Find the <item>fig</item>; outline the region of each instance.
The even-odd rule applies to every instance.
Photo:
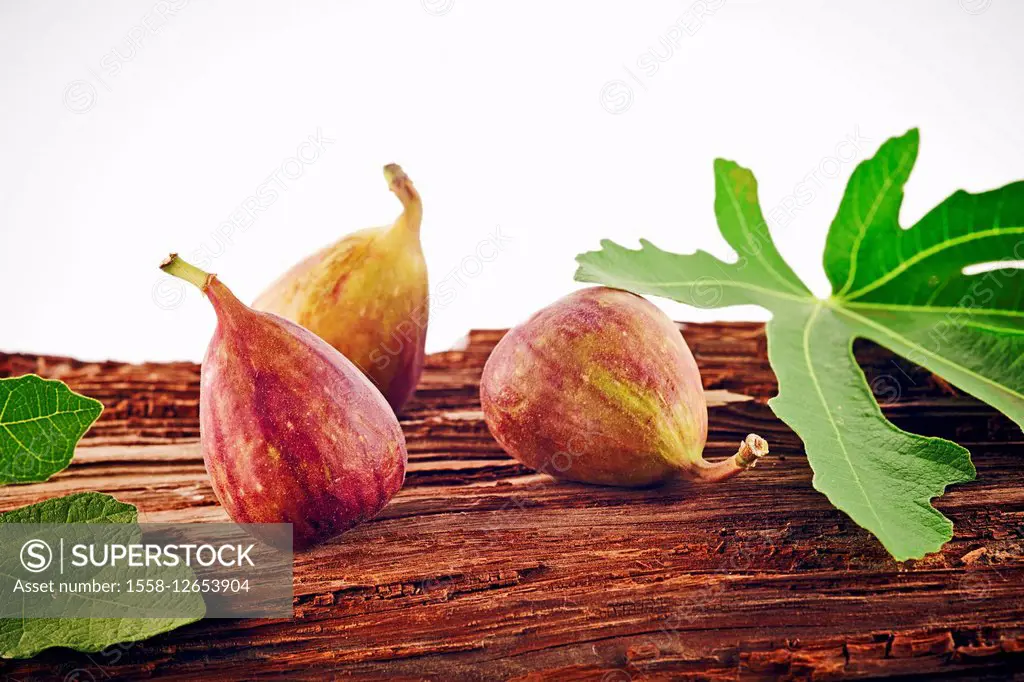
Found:
[[[768,452],[767,442],[752,433],[741,444],[738,452],[726,460],[710,463],[701,456],[707,439],[708,416],[699,369],[677,326],[651,302],[630,292],[594,286],[572,293],[538,312],[504,336],[487,359],[481,380],[480,395],[485,420],[494,438],[512,456],[530,468],[560,478],[589,483],[630,487],[653,486],[678,477],[705,483],[725,480],[748,468]]]
[[[377,514],[403,485],[407,456],[404,437],[396,417],[380,392],[349,360],[313,333],[276,315],[255,311],[238,300],[220,280],[172,254],[160,267],[166,272],[194,284],[207,296],[217,315],[217,325],[201,366],[200,405],[200,445],[214,491],[231,519],[238,523],[293,523],[293,543],[298,550],[318,544]]]
[[[256,299],[253,308],[280,315],[299,324],[319,336],[357,365],[381,391],[397,413],[413,393],[422,373],[429,308],[427,272],[419,237],[422,214],[421,197],[398,164],[384,166],[384,174],[390,188],[403,205],[403,212],[392,225],[362,230],[348,235],[301,261],[282,276]]]

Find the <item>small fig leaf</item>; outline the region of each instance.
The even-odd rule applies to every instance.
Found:
[[[0,618],[0,658],[19,659],[31,657],[46,649],[54,647],[65,647],[88,653],[97,652],[116,644],[143,640],[198,620],[198,618]],[[137,510],[133,505],[121,502],[106,494],[87,492],[55,498],[0,514],[0,523],[108,523],[131,524],[137,522]],[[202,599],[200,595],[189,595],[188,598]]]
[[[861,526],[871,531],[897,560],[916,558],[937,550],[952,537],[952,523],[930,505],[949,485],[974,479],[975,471],[966,449],[940,438],[925,438],[899,430],[886,419],[851,350],[855,338],[867,338],[939,375],[1024,425],[1024,271],[1012,262],[1024,259],[1024,181],[979,194],[957,191],[907,230],[898,223],[904,188],[917,155],[919,134],[913,130],[884,143],[876,155],[856,167],[828,235],[823,262],[834,292],[826,301],[813,296],[781,257],[772,240],[758,204],[756,181],[751,172],[729,161],[715,161],[716,213],[722,234],[740,257],[735,263],[726,263],[704,252],[682,255],[665,252],[641,239],[641,250],[630,250],[605,240],[600,251],[579,254],[576,279],[668,298],[705,309],[755,303],[773,312],[767,328],[769,359],[779,379],[779,395],[769,403],[776,414],[802,437],[817,489]],[[901,390],[896,381],[885,389],[887,399],[898,398]],[[999,262],[1003,267],[965,275],[966,270]]]
[[[99,416],[103,408],[99,401],[75,393],[60,381],[43,379],[33,374],[0,380],[0,485],[44,481],[67,467],[71,460],[76,444]]]

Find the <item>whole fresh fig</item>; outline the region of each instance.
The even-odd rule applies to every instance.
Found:
[[[678,477],[703,482],[722,481],[750,467],[768,451],[764,439],[750,434],[734,456],[712,464],[701,457],[707,439],[708,417],[700,374],[691,352],[675,324],[648,300],[622,290],[594,287],[575,292],[553,303],[507,333],[493,350],[483,369],[480,393],[485,420],[493,436],[506,451],[528,467],[561,478],[590,483],[634,487],[655,485]]]
[[[427,270],[420,243],[422,208],[420,196],[410,180],[397,164],[384,166],[384,174],[390,189],[403,204],[403,211],[393,224],[354,232],[304,259],[273,283],[252,305],[256,309],[280,315],[301,325],[321,337],[359,367],[376,385],[397,413],[414,392],[422,372],[429,309]]]
[[[377,514],[402,486],[407,460],[405,440],[397,419],[383,396],[349,360],[311,332],[276,315],[254,311],[239,301],[218,279],[172,255],[160,268],[195,285],[208,296],[219,320],[202,364],[200,398],[201,448],[214,491],[230,517],[237,523],[293,523],[293,543],[299,549],[320,543]]]

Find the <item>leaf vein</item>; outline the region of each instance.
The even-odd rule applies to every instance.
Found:
[[[887,173],[877,196],[864,220],[857,216],[859,224],[857,236],[854,241],[850,258],[850,268],[846,282],[843,288],[839,293],[840,296],[849,290],[853,283],[855,278],[859,253],[863,241],[866,236],[868,228],[873,221],[874,217],[881,205],[886,193],[892,184],[893,176],[901,172],[908,159],[912,156],[911,150],[907,149],[903,154],[894,173]]]
[[[867,507],[878,523],[879,533],[884,532],[884,524],[874,507],[854,466],[841,432],[833,416],[814,368],[813,361],[810,354],[810,332],[824,304],[817,304],[809,317],[803,332],[803,352],[809,375],[817,393],[818,397],[827,416],[843,454],[844,459],[859,489]]]
[[[968,234],[939,243],[920,251],[881,277],[853,292],[844,296],[846,288],[837,294],[838,298],[851,301],[885,284],[923,260],[955,246],[990,237],[1008,234],[1024,234],[1024,226],[1004,228],[996,228]],[[912,228],[912,232],[919,228]]]

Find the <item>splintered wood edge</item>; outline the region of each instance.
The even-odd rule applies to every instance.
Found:
[[[723,406],[734,403],[747,402],[755,399],[753,396],[735,393],[727,390],[716,390],[705,390],[704,395],[708,407],[714,407]]]

